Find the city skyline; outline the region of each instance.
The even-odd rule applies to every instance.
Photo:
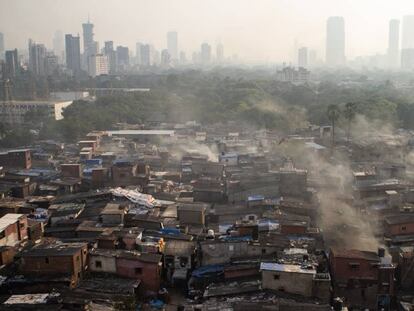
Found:
[[[387,54],[389,20],[394,19],[402,20],[403,16],[414,13],[414,4],[409,1],[399,1],[399,6],[376,1],[336,1],[316,0],[311,3],[297,0],[289,1],[291,11],[285,12],[284,0],[270,1],[264,0],[260,6],[247,1],[211,1],[207,4],[196,1],[184,0],[173,4],[160,0],[149,3],[126,0],[122,7],[110,0],[103,3],[95,0],[66,2],[45,0],[41,16],[45,16],[49,23],[43,23],[34,17],[39,9],[34,3],[19,0],[0,2],[0,32],[4,32],[6,49],[16,48],[21,49],[27,46],[27,39],[30,38],[51,48],[54,34],[58,29],[64,33],[82,34],[82,24],[87,22],[89,14],[94,27],[95,40],[102,45],[104,41],[112,40],[117,45],[128,46],[131,51],[135,51],[136,42],[147,42],[160,50],[167,48],[166,33],[170,31],[177,31],[180,37],[179,52],[184,51],[189,55],[194,51],[198,51],[201,44],[207,42],[214,47],[220,42],[226,47],[226,55],[238,54],[245,61],[295,61],[297,52],[291,53],[295,40],[302,46],[317,51],[318,57],[324,59],[326,21],[331,16],[343,16],[345,20],[346,46],[345,55],[349,58],[380,53]],[[377,10],[362,10],[376,4]],[[164,10],[155,10],[162,4]],[[22,20],[22,23],[12,23],[16,20]],[[187,27],[194,23],[199,27]],[[370,19],[369,26],[363,21]],[[359,9],[364,12],[363,16],[358,13]],[[10,16],[16,17],[11,21]]]

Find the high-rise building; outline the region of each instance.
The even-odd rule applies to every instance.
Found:
[[[88,59],[88,72],[89,76],[94,77],[101,75],[105,75],[109,74],[109,63],[108,58],[106,55],[100,54],[93,54],[95,55],[91,55]]]
[[[46,55],[46,49],[44,45],[42,44],[38,44],[30,41],[29,44],[29,68],[32,73],[36,75],[45,75],[46,73],[45,63]]]
[[[326,36],[326,64],[329,66],[345,66],[345,25],[344,18],[339,16],[334,17],[329,17],[327,21]]]
[[[173,31],[167,33],[167,49],[172,60],[178,60],[178,36],[177,32]]]
[[[89,19],[88,22],[82,24],[83,34],[83,49],[84,53],[88,53],[91,48],[93,48],[94,41],[93,38],[94,35],[93,30],[94,26],[91,22],[90,24]]]
[[[45,69],[46,75],[50,76],[57,72],[59,67],[58,58],[54,53],[49,52],[49,53],[46,54],[45,61]]]
[[[414,14],[409,16],[403,16],[402,35],[401,58],[401,67],[404,69],[414,69]]]
[[[308,66],[308,49],[305,47],[300,47],[298,51],[298,67],[307,68]]]
[[[135,62],[137,65],[141,65],[141,48],[143,44],[141,42],[137,42],[136,44],[135,57]]]
[[[224,49],[223,44],[219,43],[218,43],[216,47],[216,56],[217,62],[223,62],[224,60]]]
[[[114,50],[114,48],[113,41],[106,41],[104,44],[104,50],[103,48],[104,55],[106,55],[108,59],[109,71],[111,74],[115,73],[117,69],[116,60],[116,53]]]
[[[167,68],[170,67],[171,63],[171,57],[169,51],[167,49],[163,49],[161,53],[161,65],[163,68]]]
[[[211,46],[207,43],[203,43],[201,46],[201,61],[203,64],[207,64],[210,63],[211,59]]]
[[[4,37],[3,33],[0,32],[0,54],[3,55],[3,53],[5,50]]]
[[[129,69],[130,62],[129,57],[129,49],[128,47],[118,46],[116,50],[117,70],[121,72]]]
[[[18,50],[16,49],[12,50],[7,50],[5,53],[5,78],[12,79],[18,75],[19,71]]]
[[[388,49],[387,53],[388,59],[388,63],[389,67],[394,68],[398,66],[399,58],[399,27],[400,23],[399,20],[394,19],[389,21],[389,27]]]
[[[142,67],[148,67],[152,65],[153,64],[152,49],[150,45],[149,44],[145,44],[141,46],[140,53],[141,60],[140,62]]]
[[[80,44],[80,40],[79,36],[75,37],[70,34],[66,34],[65,38],[66,60],[66,67],[71,71],[73,75],[79,75],[81,70]]]

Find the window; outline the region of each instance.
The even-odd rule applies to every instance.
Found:
[[[79,261],[80,259],[80,257],[78,255],[76,258],[76,261]]]
[[[360,264],[358,263],[349,263],[350,268],[353,270],[358,270],[360,266]]]
[[[102,262],[100,261],[95,261],[95,267],[98,268],[102,268]]]
[[[135,268],[135,274],[141,275],[142,273],[142,268]]]
[[[275,280],[279,280],[280,279],[280,275],[275,274],[274,276],[273,274],[273,279]]]
[[[266,249],[264,247],[261,252],[263,253],[261,254],[266,254]]]
[[[406,231],[406,226],[402,226],[401,229],[402,231]]]
[[[229,245],[229,251],[234,251],[234,245]]]
[[[49,264],[49,258],[47,256],[45,259],[45,263],[48,264]]]

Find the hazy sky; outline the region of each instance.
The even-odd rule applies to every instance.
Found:
[[[116,45],[127,45],[135,51],[136,41],[152,43],[158,50],[166,47],[166,32],[172,30],[179,31],[179,49],[187,52],[187,57],[205,40],[214,46],[219,40],[224,44],[226,56],[237,53],[241,59],[264,61],[289,61],[292,57],[295,39],[301,45],[317,49],[319,57],[324,57],[324,47],[326,19],[330,16],[339,15],[345,17],[346,29],[346,53],[348,58],[360,55],[382,53],[386,50],[388,33],[388,21],[392,18],[401,19],[403,15],[414,14],[414,0],[0,0],[0,32],[4,32],[6,48],[26,48],[29,37],[52,48],[52,40],[54,32],[59,29],[66,33],[82,33],[81,23],[86,21],[89,13],[91,21],[95,24],[95,37],[102,47],[104,40],[114,40]]]

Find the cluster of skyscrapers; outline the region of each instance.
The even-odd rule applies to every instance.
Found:
[[[46,46],[29,39],[27,69],[36,76],[48,76],[61,69],[74,76],[80,76],[86,73],[92,77],[109,74],[125,73],[137,68],[142,69],[155,67],[168,68],[189,63],[185,53],[179,51],[178,42],[178,32],[172,31],[167,33],[166,46],[161,52],[156,50],[152,44],[137,42],[135,55],[125,46],[114,46],[114,41],[106,41],[101,50],[98,43],[94,38],[94,25],[89,20],[82,24],[82,39],[79,35],[67,34],[63,35],[62,31],[57,31],[53,39],[53,51],[47,50]],[[22,64],[21,57],[16,49],[5,51],[3,36],[0,32],[0,55],[5,55],[3,73],[6,78],[12,78],[17,75]],[[213,61],[211,45],[203,42],[199,52],[193,53],[192,62],[207,65]],[[224,62],[224,49],[222,44],[218,44],[216,58],[217,62]],[[81,42],[83,46],[82,52]]]

